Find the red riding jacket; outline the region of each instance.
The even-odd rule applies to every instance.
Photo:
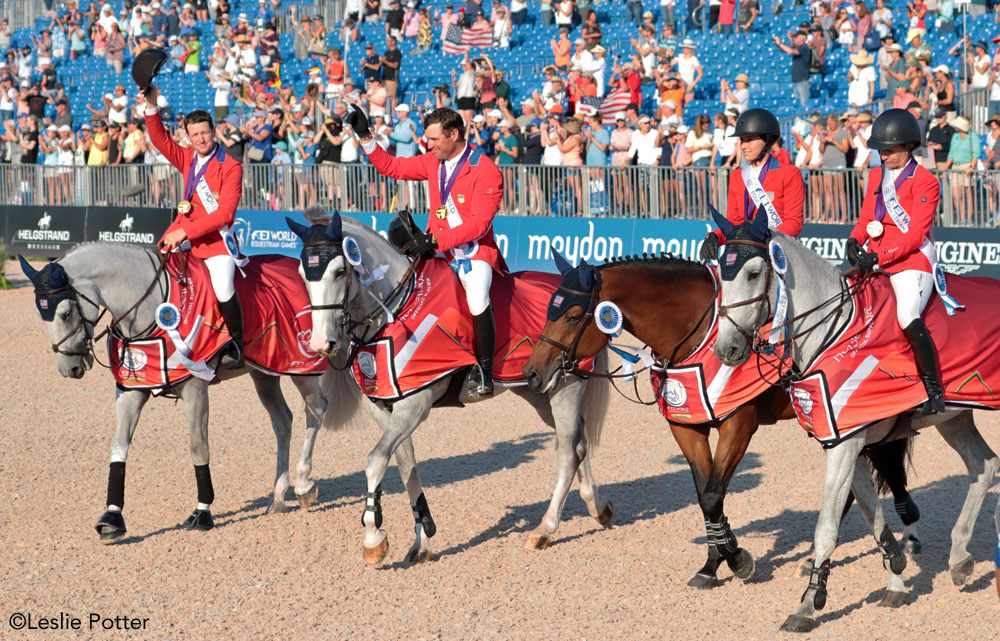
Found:
[[[803,221],[803,206],[805,187],[800,170],[792,165],[782,165],[776,157],[771,156],[767,173],[763,181],[762,186],[782,220],[777,229],[787,235],[795,237],[801,232]],[[736,226],[745,222],[745,201],[746,187],[742,178],[742,167],[730,174],[726,218]],[[751,199],[750,204],[750,220],[754,219],[759,211]],[[721,245],[726,242],[721,230],[715,229]]]

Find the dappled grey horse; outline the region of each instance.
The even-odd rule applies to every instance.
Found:
[[[108,243],[85,243],[74,248],[63,258],[37,271],[22,259],[22,269],[35,284],[37,297],[40,283],[47,289],[46,302],[53,302],[45,321],[57,358],[59,372],[66,377],[81,379],[94,362],[94,332],[102,308],[108,311],[123,335],[136,338],[153,328],[156,307],[165,301],[168,274],[158,270],[160,258],[154,251],[128,245]],[[95,526],[103,542],[112,542],[126,533],[123,515],[125,465],[129,448],[143,408],[152,393],[148,390],[116,388],[117,427],[112,441],[106,511]],[[190,529],[210,529],[213,524],[209,505],[215,500],[209,465],[208,421],[209,415],[208,382],[193,376],[172,388],[183,402],[189,425],[190,447],[198,489],[198,506],[183,524]],[[337,381],[341,374],[330,370],[322,376],[294,376],[290,377],[304,400],[307,427],[305,440],[296,471],[295,494],[303,508],[316,502],[318,488],[311,478],[312,452],[328,401],[336,403],[345,385]],[[284,497],[289,487],[289,455],[292,415],[281,393],[280,378],[248,367],[235,371],[216,369],[220,382],[249,373],[259,397],[270,418],[277,442],[277,455],[274,488],[268,513],[287,511]],[[208,365],[215,367],[220,356]]]
[[[717,219],[727,238],[726,252],[734,254],[733,269],[723,269],[721,316],[729,320],[720,324],[715,352],[726,365],[738,365],[751,357],[758,332],[776,302],[777,276],[768,255],[768,239],[779,244],[787,260],[787,275],[782,286],[787,288],[787,327],[794,364],[803,373],[824,347],[828,338],[853,315],[854,301],[846,292],[845,278],[835,267],[793,238],[775,231],[768,235],[765,216],[758,216],[754,224],[748,223],[735,227]],[[897,553],[898,545],[884,520],[880,504],[872,487],[869,469],[856,463],[864,447],[885,440],[892,431],[898,417],[891,417],[856,432],[826,449],[827,467],[820,513],[814,536],[815,566],[807,589],[782,629],[801,633],[814,628],[816,612],[825,606],[831,555],[836,544],[842,507],[852,485],[861,510],[886,558],[889,572],[888,590],[880,605],[896,608],[908,602],[909,594],[901,575],[905,565],[905,556]],[[952,580],[957,586],[967,583],[974,568],[974,559],[967,550],[973,527],[1000,461],[979,433],[970,410],[956,410],[938,416],[914,417],[911,425],[915,431],[935,424],[944,441],[958,452],[967,468],[970,485],[961,512],[952,532],[952,545],[949,558]],[[829,314],[832,305],[843,304],[843,314]],[[1000,524],[1000,504],[996,515]]]
[[[335,213],[327,226],[308,228],[289,220],[289,225],[301,237],[319,237],[307,244],[318,249],[305,258],[320,276],[307,279],[305,269],[300,269],[309,291],[313,312],[312,350],[333,356],[333,363],[348,361],[353,336],[373,337],[387,321],[387,312],[402,306],[409,292],[410,261],[370,227]],[[552,498],[541,523],[529,534],[524,547],[535,549],[547,548],[558,525],[574,474],[578,475],[581,496],[589,512],[602,526],[608,525],[614,513],[610,501],[600,501],[590,466],[590,454],[598,443],[609,401],[609,382],[597,376],[586,380],[570,375],[545,394],[533,393],[525,386],[505,388],[528,401],[547,425],[555,428],[557,437],[558,477]],[[367,406],[384,433],[366,460],[367,497],[364,515],[364,557],[367,563],[379,563],[388,552],[387,532],[382,528],[381,484],[389,459],[427,417],[434,403],[446,395],[454,378],[466,376],[462,369],[392,404],[372,401]],[[416,540],[406,556],[409,561],[422,561],[434,558],[428,543],[435,530],[422,527],[420,515],[428,510],[416,469],[404,481],[416,519]],[[344,256],[343,239],[349,236],[357,241],[363,263],[370,271],[364,285]],[[331,406],[327,421],[348,420],[353,403]],[[595,372],[607,372],[606,353],[602,351],[595,363]],[[306,217],[316,221],[316,212],[309,211]]]

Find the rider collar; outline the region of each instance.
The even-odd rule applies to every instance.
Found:
[[[558,252],[553,252],[553,256],[562,275],[562,280],[550,300],[547,315],[548,321],[553,322],[557,320],[571,307],[578,306],[585,310],[590,310],[594,291],[598,276],[594,268],[581,259],[580,265],[574,269]]]
[[[29,277],[34,285],[35,305],[44,321],[51,322],[54,318],[55,312],[59,304],[64,300],[73,300],[75,293],[70,285],[68,277],[62,265],[57,262],[49,262],[41,271],[33,271],[21,257],[22,268]]]

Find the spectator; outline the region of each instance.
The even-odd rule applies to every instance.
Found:
[[[897,84],[895,93],[892,104],[894,108],[904,109],[917,98],[913,94],[909,92],[907,84],[901,83]]]
[[[475,73],[473,64],[469,58],[465,56],[461,64],[462,73],[457,80],[454,70],[452,70],[452,87],[455,91],[456,109],[466,123],[471,123],[476,105],[475,83],[476,85]]]
[[[106,49],[107,63],[114,69],[116,74],[120,74],[122,72],[126,42],[124,37],[119,30],[117,22],[112,24],[107,40]]]
[[[283,141],[278,141],[273,144],[272,147],[274,151],[270,163],[276,165],[287,165],[292,163],[292,159],[287,150],[287,143]]]
[[[364,0],[364,21],[368,23],[378,22],[380,15],[380,0]]]
[[[512,30],[511,22],[504,7],[500,6],[492,13],[491,22],[494,46],[505,49],[510,47],[510,38]]]
[[[991,60],[988,54],[988,47],[985,41],[981,40],[973,43],[973,52],[968,53],[968,60],[969,68],[972,73],[970,84],[973,89],[988,88],[990,80]]]
[[[610,80],[609,85],[615,89],[629,92],[629,97],[630,103],[641,104],[642,97],[641,84],[641,79],[634,69],[635,63],[631,62],[627,62],[619,66],[616,60],[612,75]]]
[[[273,155],[272,145],[273,128],[267,121],[267,114],[262,110],[257,110],[250,121],[240,129],[248,138],[247,158],[250,163],[268,163]]]
[[[558,38],[550,40],[550,46],[555,60],[554,64],[558,71],[564,72],[568,70],[570,63],[570,55],[572,47],[571,41],[568,39],[569,27],[560,27]]]
[[[87,30],[80,24],[69,25],[70,53],[71,60],[75,60],[79,57],[86,55],[88,47],[88,39]]]
[[[734,31],[736,0],[722,0],[719,4],[719,13],[718,22],[720,34],[728,35],[732,35]]]
[[[652,78],[656,67],[656,58],[659,47],[655,35],[655,29],[646,25],[642,25],[639,30],[639,39],[631,38],[630,41],[634,49],[640,58],[642,66],[641,75],[646,78]],[[584,46],[584,41],[578,38],[577,42],[581,48]]]
[[[994,113],[989,118],[986,123],[987,130],[988,130],[984,147],[983,168],[988,171],[994,171],[1000,168],[1000,140],[1000,114]],[[994,199],[997,191],[994,188]]]
[[[365,83],[365,90],[367,91],[373,81],[381,80],[381,58],[375,52],[374,43],[368,42],[365,48],[365,56],[362,62],[362,70]]]
[[[496,162],[497,165],[512,165],[516,163],[519,151],[519,147],[517,138],[513,132],[513,123],[507,119],[502,119],[499,123],[499,130],[500,134],[496,142],[497,157]],[[514,185],[512,179],[509,184]],[[514,174],[510,174],[511,179]]]
[[[950,174],[952,185],[952,196],[959,223],[968,223],[971,219],[973,204],[971,175],[981,155],[980,139],[975,132],[970,133],[970,121],[964,117],[958,117],[951,123],[956,131],[953,135],[944,169],[953,170]]]
[[[311,18],[307,15],[302,15],[299,26],[296,30],[293,41],[293,49],[295,57],[300,61],[304,60],[309,54],[308,48],[311,37]]]
[[[134,118],[128,119],[127,131],[122,142],[122,158],[125,163],[134,164],[140,164],[145,162],[144,154],[146,150],[144,133],[138,120]]]
[[[679,120],[683,117],[683,108],[685,100],[685,90],[676,74],[672,72],[666,74],[666,78],[660,90],[661,104],[672,103],[672,108],[676,113]]]
[[[53,119],[53,124],[57,126],[57,127],[68,126],[72,129],[73,121],[73,117],[69,110],[69,103],[65,100],[61,100],[56,103],[56,115]]]
[[[806,106],[809,100],[811,91],[809,67],[810,69],[810,51],[805,42],[806,36],[802,31],[790,33],[790,45],[783,44],[776,35],[771,38],[780,50],[792,56],[791,67],[791,80],[796,94],[802,107]]]
[[[216,121],[222,121],[229,115],[229,97],[233,90],[233,86],[230,76],[228,72],[223,71],[218,74],[218,78],[213,81],[211,75],[206,71],[206,76],[215,91],[213,104],[214,108],[214,117]]]
[[[586,147],[586,165],[592,167],[602,167],[607,166],[610,148],[610,133],[602,126],[600,111],[592,107],[585,117],[585,124],[583,131]],[[603,176],[598,174],[596,179],[603,180]]]
[[[938,0],[936,10],[938,14],[937,23],[938,23],[936,31],[939,34],[949,34],[955,32],[954,19],[954,10],[955,4],[954,0]]]
[[[111,166],[116,166],[120,164],[122,159],[121,149],[123,137],[121,124],[116,122],[109,122],[109,133],[108,160],[107,164]]]
[[[712,132],[712,143],[713,147],[710,160],[710,167],[732,168],[738,166],[738,152],[735,138],[733,136],[734,128],[729,124],[729,119],[725,113],[717,113],[713,118],[714,128]]]
[[[895,90],[898,85],[907,85],[906,74],[907,66],[903,56],[903,48],[897,43],[893,43],[885,48],[889,56],[889,63],[882,67],[883,74],[887,79],[886,89],[890,94],[894,94]]]
[[[1000,58],[996,58],[990,65],[988,87],[989,91],[988,100],[988,113],[992,115],[1000,114]]]
[[[419,55],[428,52],[432,45],[432,24],[430,18],[429,9],[423,8],[419,12],[419,20],[417,38],[416,40],[417,46],[413,51],[413,55]]]
[[[459,21],[459,17],[455,11],[453,4],[448,3],[445,8],[443,15],[438,8],[435,13],[435,23],[441,25],[441,31],[440,35],[442,42],[445,38],[450,25],[457,25]],[[543,14],[543,23],[544,21],[544,9],[546,5],[542,4]]]
[[[951,78],[951,69],[945,65],[939,65],[933,69],[934,74],[932,82],[928,84],[928,92],[933,91],[937,104],[939,110],[945,110],[948,120],[953,119],[957,113],[957,109],[955,101],[955,85]]]
[[[707,115],[701,114],[696,117],[694,126],[688,134],[684,144],[692,158],[692,165],[696,167],[707,167],[711,164],[713,146],[712,135],[709,130],[711,123]]]
[[[540,5],[539,7],[541,22],[543,26],[548,27],[554,23],[553,8],[553,0],[539,0]]]
[[[682,54],[671,62],[671,66],[676,66],[679,77],[683,81],[685,88],[685,102],[689,102],[695,98],[695,90],[698,83],[702,80],[704,73],[700,62],[695,54],[696,45],[691,39],[684,39],[681,44]]]
[[[218,123],[217,129],[217,133],[219,140],[223,145],[226,153],[231,157],[239,162],[243,163],[245,158],[245,153],[246,143],[249,139],[243,131],[237,126],[238,121],[236,116],[228,117]]]
[[[390,141],[395,147],[395,156],[399,158],[416,156],[418,152],[417,143],[419,139],[414,122],[409,118],[410,110],[409,104],[401,103],[395,108],[396,122],[389,136]]]
[[[720,101],[724,103],[725,110],[734,109],[741,113],[749,108],[750,93],[749,88],[749,77],[743,73],[739,73],[734,80],[736,86],[735,90],[731,88],[728,80],[724,78],[720,80]]]
[[[575,0],[559,0],[553,3],[555,23],[560,29],[564,27],[571,30],[573,23],[573,16],[575,8]]]
[[[923,36],[926,32],[925,15],[927,11],[927,5],[921,0],[913,0],[907,3],[909,25],[906,40],[909,44],[913,39]]]
[[[325,57],[327,48],[326,43],[326,29],[321,17],[315,16],[312,25],[310,32],[309,44],[307,49],[310,56],[319,60]]]
[[[874,57],[871,53],[862,50],[851,55],[850,60],[852,64],[847,73],[848,86],[848,103],[852,106],[859,106],[866,105],[874,99],[876,75],[873,65]]]
[[[399,74],[399,70],[401,65],[402,55],[400,51],[397,47],[396,37],[390,36],[386,39],[387,51],[379,59],[381,66],[381,75],[382,83],[387,93],[390,105],[395,104],[396,100]]]
[[[381,81],[376,79],[371,82],[371,86],[367,92],[369,116],[379,115],[384,116],[391,107],[388,92],[382,84]]]
[[[196,73],[200,71],[200,56],[201,46],[199,39],[198,32],[193,29],[186,34],[186,50],[184,54],[184,73]],[[182,40],[185,36],[184,32],[182,29]]]
[[[885,0],[876,0],[876,7],[872,13],[872,22],[873,26],[879,34],[880,39],[884,39],[887,35],[893,34],[893,13],[891,9],[886,6]]]
[[[168,36],[179,36],[181,26],[180,21],[180,11],[178,3],[172,2],[167,14],[167,32]]]
[[[748,33],[754,31],[754,25],[759,15],[760,11],[758,0],[741,0],[737,14],[737,23],[736,32]]]
[[[866,110],[858,114],[855,127],[851,139],[851,147],[855,152],[853,166],[863,175],[873,161],[878,159],[878,154],[872,154],[871,150],[867,145],[869,137],[870,139],[873,118],[870,111]]]
[[[109,143],[110,143],[110,138],[107,121],[99,120],[96,125],[92,143],[89,148],[89,154],[87,160],[87,166],[98,166],[107,164]]]
[[[946,170],[948,167],[947,163],[952,139],[955,133],[955,128],[947,121],[952,112],[940,108],[936,111],[934,121],[928,130],[926,138],[928,149],[933,152],[931,156],[934,162],[934,166],[939,170]]]
[[[597,20],[597,15],[596,11],[590,11],[587,16],[586,20],[581,28],[581,36],[585,42],[587,49],[593,53],[593,49],[601,44],[603,33],[601,28]]]
[[[415,3],[411,0],[406,3],[403,12],[403,38],[409,40],[413,40],[417,37],[420,17],[415,8]]]
[[[12,31],[9,23],[9,19],[5,18],[0,23],[0,49],[7,50],[11,48]]]
[[[385,36],[399,39],[403,37],[404,13],[400,6],[399,0],[390,0],[390,8],[384,12],[385,28]]]
[[[868,10],[867,6],[863,0],[858,0],[854,5],[854,14],[856,38],[852,48],[852,52],[859,52],[868,48],[873,42],[878,44],[879,40],[878,33],[872,29],[872,17]],[[871,46],[873,50],[878,47]],[[873,33],[869,37],[869,32]]]
[[[643,7],[642,0],[627,0],[627,19],[633,22],[638,26],[642,21]]]

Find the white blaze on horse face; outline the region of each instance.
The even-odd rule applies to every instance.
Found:
[[[321,279],[315,282],[305,281],[311,304],[317,306],[338,304],[344,302],[344,289],[348,272],[346,260],[343,256],[336,256],[328,264]],[[344,311],[340,309],[313,309],[312,314],[313,328],[309,346],[313,351],[329,356],[330,347],[341,347],[345,345],[347,337],[343,335],[341,321]],[[300,268],[300,275],[305,272]]]
[[[744,334],[737,326],[752,336],[760,320],[760,315],[766,313],[768,306],[764,300],[727,309],[728,319],[724,318],[720,319],[718,333],[714,352],[725,365],[734,366],[744,363],[750,356],[751,345]],[[748,260],[731,281],[722,280],[722,307],[734,305],[762,296],[769,276],[764,257],[755,257]]]

